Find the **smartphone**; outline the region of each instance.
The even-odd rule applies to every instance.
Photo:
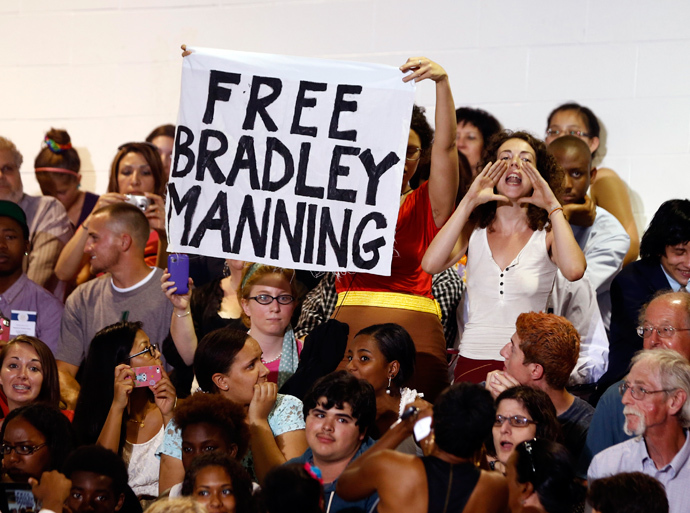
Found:
[[[134,388],[144,387],[150,387],[156,384],[162,378],[161,366],[155,365],[153,366],[134,367],[133,370],[135,374]]]
[[[188,255],[176,253],[168,256],[168,271],[170,274],[170,281],[174,281],[177,288],[176,295],[183,295],[189,292],[188,286],[189,274],[189,262]]]
[[[0,483],[0,510],[3,513],[18,513],[23,511],[27,513],[36,513],[40,510],[40,506],[36,500],[31,490],[31,486],[24,483]]]
[[[416,422],[414,428],[414,437],[417,442],[419,442],[425,438],[431,433],[431,429],[432,417],[428,416],[421,419]]]

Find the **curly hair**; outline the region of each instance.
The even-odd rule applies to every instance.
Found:
[[[553,314],[530,312],[520,314],[516,322],[516,331],[520,341],[520,348],[524,354],[524,364],[535,363],[543,367],[544,379],[549,386],[557,390],[564,389],[579,357],[580,341],[579,333],[569,321],[563,317]]]
[[[492,162],[497,158],[499,148],[507,141],[511,139],[521,139],[531,146],[535,152],[536,158],[535,168],[546,181],[557,198],[561,197],[563,191],[564,171],[553,156],[548,151],[544,142],[527,132],[523,131],[516,131],[504,130],[492,136],[485,147],[477,169],[483,169],[487,163]],[[480,228],[488,228],[494,219],[497,205],[495,201],[478,206],[471,216],[477,223]],[[528,224],[532,230],[542,230],[548,223],[548,212],[534,205],[528,204],[527,209]]]
[[[182,434],[189,425],[204,423],[215,425],[221,429],[228,445],[237,445],[236,459],[241,460],[247,452],[250,437],[249,428],[245,421],[246,417],[243,407],[218,394],[211,394],[197,393],[182,401],[174,412],[174,421]]]

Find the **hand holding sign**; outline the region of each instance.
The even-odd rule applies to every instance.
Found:
[[[399,68],[403,72],[414,71],[403,78],[403,82],[408,82],[412,80],[416,82],[426,79],[432,79],[435,83],[448,78],[446,71],[441,66],[425,57],[411,57]]]
[[[384,66],[200,49],[190,50],[183,44],[183,73],[180,112],[166,207],[170,251],[247,260],[293,268],[329,271],[362,271],[389,275],[400,187],[414,88],[401,80],[398,69]],[[425,68],[412,72],[420,78],[441,79],[446,73],[437,65],[425,59]]]

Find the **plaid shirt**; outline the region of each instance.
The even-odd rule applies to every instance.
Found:
[[[337,295],[335,287],[335,274],[329,273],[324,276],[316,287],[308,294],[303,303],[301,313],[295,333],[298,338],[304,338],[311,330],[331,317],[335,309],[337,301]],[[448,348],[453,346],[457,333],[457,325],[455,312],[460,301],[464,288],[464,283],[454,268],[450,268],[440,273],[432,276],[432,294],[439,304],[442,314],[442,323]]]

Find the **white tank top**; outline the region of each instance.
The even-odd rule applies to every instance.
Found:
[[[503,360],[499,353],[502,347],[506,345],[515,331],[515,323],[520,313],[534,311],[538,312],[544,310],[554,282],[557,266],[551,260],[547,251],[545,230],[535,231],[517,256],[505,269],[501,269],[494,260],[489,246],[486,228],[481,228],[474,231],[471,235],[468,247],[466,272],[467,280],[466,299],[468,303],[468,319],[459,348],[460,355],[466,358],[482,360]]]

